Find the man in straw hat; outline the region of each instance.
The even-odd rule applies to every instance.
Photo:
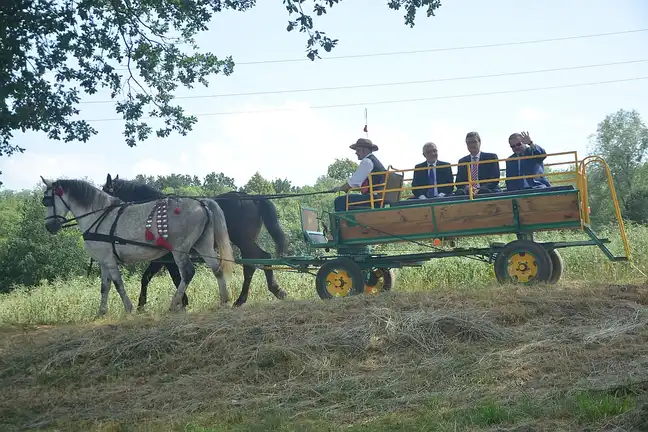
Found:
[[[374,194],[374,200],[381,197],[375,192],[384,189],[385,174],[372,174],[379,172],[385,172],[386,170],[383,165],[376,157],[373,153],[379,149],[371,140],[364,138],[360,138],[354,144],[350,145],[351,149],[355,150],[356,155],[360,162],[358,167],[350,179],[341,185],[332,189],[332,191],[339,191],[348,192],[350,188],[362,187],[360,194],[352,194],[348,195],[349,204],[349,210],[353,210],[361,207],[371,207],[371,202],[354,205],[350,205],[353,203],[370,200],[369,179],[369,175],[371,175]],[[347,195],[337,196],[334,202],[334,207],[336,212],[345,211]]]

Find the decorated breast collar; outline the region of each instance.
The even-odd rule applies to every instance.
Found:
[[[155,244],[163,247],[171,251],[173,246],[167,241],[168,235],[168,214],[169,198],[163,198],[165,199],[158,200],[148,216],[146,223],[145,237],[147,241],[151,241],[155,240]],[[152,229],[154,216],[156,219],[156,230],[158,234],[157,238],[151,230]],[[174,211],[175,214],[179,214],[181,209],[177,206]]]

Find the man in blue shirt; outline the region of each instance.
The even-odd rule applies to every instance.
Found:
[[[508,158],[513,160],[506,161],[506,187],[508,191],[536,188],[552,187],[550,183],[545,176],[541,176],[533,178],[518,179],[508,180],[509,177],[544,174],[544,167],[543,162],[546,157],[546,151],[541,147],[534,143],[527,132],[512,134],[509,138],[509,144],[514,153]],[[522,156],[545,155],[540,157],[529,159],[518,159]]]

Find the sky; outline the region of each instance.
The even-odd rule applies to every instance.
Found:
[[[4,189],[32,188],[40,183],[40,177],[88,178],[102,185],[107,173],[129,179],[137,175],[191,174],[203,177],[212,171],[226,173],[242,187],[256,171],[268,179],[287,178],[295,185],[312,184],[336,158],[356,158],[349,145],[364,136],[365,108],[368,115],[368,137],[381,148],[375,155],[387,166],[405,170],[422,161],[421,147],[430,140],[438,145],[440,160],[453,163],[466,154],[465,133],[475,130],[481,134],[483,151],[494,152],[503,158],[511,154],[507,139],[512,132],[528,131],[534,141],[549,153],[576,151],[581,159],[588,149],[588,139],[605,116],[620,109],[637,110],[648,123],[648,79],[587,86],[529,91],[521,90],[648,77],[648,31],[605,36],[526,44],[514,43],[648,28],[648,3],[644,0],[547,0],[543,1],[481,0],[445,0],[433,18],[420,9],[414,29],[404,25],[404,11],[391,11],[383,0],[343,0],[321,17],[314,17],[317,27],[339,41],[337,47],[313,63],[305,57],[307,37],[302,33],[285,31],[289,17],[280,1],[264,1],[245,13],[227,11],[216,14],[205,32],[196,37],[201,49],[222,56],[232,55],[236,64],[232,76],[213,75],[208,88],[180,89],[175,95],[198,97],[179,101],[186,110],[199,118],[194,130],[184,137],[175,133],[165,139],[154,136],[132,148],[125,145],[123,125],[112,104],[82,104],[80,119],[118,119],[91,123],[100,132],[86,143],[49,140],[44,133],[15,133],[15,143],[28,149],[24,153],[0,158]],[[524,72],[639,60],[644,62],[528,74]],[[274,94],[210,97],[214,95],[267,92],[284,91]],[[106,92],[81,99],[85,101],[110,99]],[[284,92],[288,90],[329,88],[323,91]],[[373,87],[334,89],[330,87],[369,85]],[[411,52],[395,55],[367,55],[405,51]],[[466,48],[494,44],[510,44],[505,46]],[[491,78],[485,75],[518,73]],[[409,83],[385,86],[376,84]]]

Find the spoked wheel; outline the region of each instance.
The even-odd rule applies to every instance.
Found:
[[[375,268],[377,269],[368,270],[367,279],[364,285],[364,294],[378,294],[382,292],[389,291],[393,288],[395,277],[393,270],[385,268]]]
[[[540,245],[532,241],[526,240],[517,240],[509,243],[499,252],[494,264],[495,275],[499,283],[515,283],[530,284],[538,282],[548,282],[552,276],[553,270],[552,259],[546,249]]]
[[[362,294],[364,287],[364,280],[362,272],[359,266],[350,259],[343,258],[326,262],[318,271],[316,277],[316,289],[318,294],[321,299],[329,299],[337,297],[345,297],[351,295]]]

